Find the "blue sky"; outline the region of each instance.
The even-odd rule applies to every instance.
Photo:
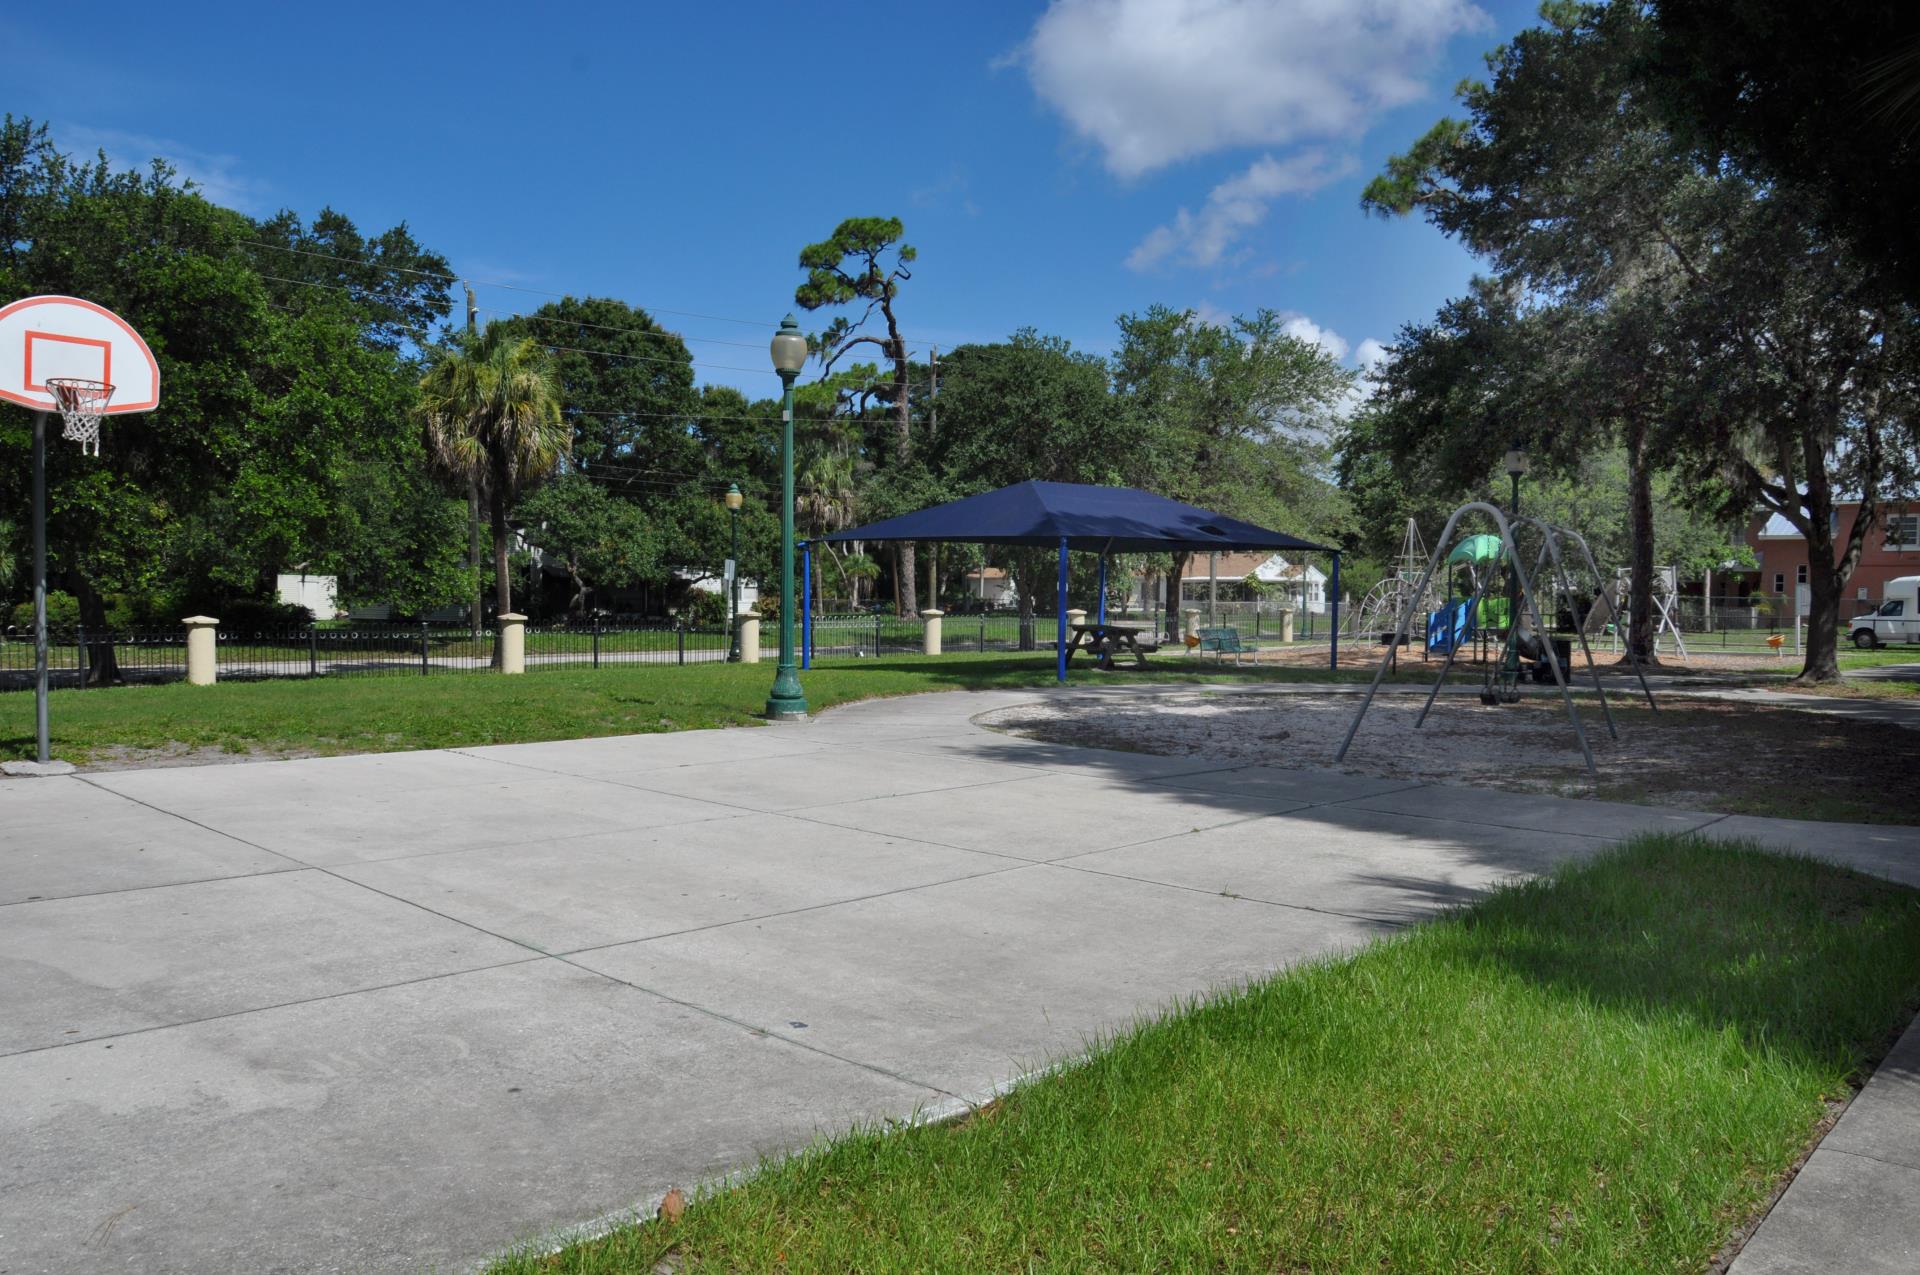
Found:
[[[1379,164],[1451,107],[1451,85],[1481,70],[1480,54],[1534,19],[1534,5],[1441,0],[1057,0],[1031,4],[797,6],[789,2],[682,5],[14,5],[0,19],[10,70],[0,109],[48,121],[62,146],[136,163],[162,153],[222,202],[254,214],[335,206],[369,231],[402,220],[476,282],[484,312],[532,309],[543,291],[609,294],[647,308],[689,338],[700,379],[769,394],[765,331],[792,305],[798,250],[850,215],[899,215],[921,256],[900,308],[915,349],[999,338],[1028,325],[1105,353],[1117,314],[1160,302],[1222,316],[1271,306],[1354,365],[1465,285],[1473,263],[1425,224],[1363,217],[1357,193]]]

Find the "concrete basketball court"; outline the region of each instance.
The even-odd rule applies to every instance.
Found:
[[[1172,1000],[1365,942],[1514,875],[1535,872],[1647,828],[1754,836],[1920,884],[1920,830],[1798,824],[1035,744],[974,728],[970,716],[1029,698],[1013,692],[931,695],[852,706],[803,725],[0,782],[0,1271],[467,1270],[506,1247],[645,1207],[668,1187],[710,1180],[854,1123],[948,1111]]]

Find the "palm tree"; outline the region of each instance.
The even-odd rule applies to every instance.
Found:
[[[492,324],[477,338],[457,338],[451,347],[441,351],[420,383],[421,397],[415,411],[423,427],[427,449],[436,466],[456,481],[473,483],[490,510],[497,612],[512,612],[507,515],[517,500],[547,478],[571,454],[572,434],[562,418],[559,396],[547,354],[533,340],[514,336],[502,325]]]
[[[830,430],[803,455],[796,478],[795,514],[808,540],[816,542],[823,536],[852,525],[855,504],[856,462],[849,441],[843,433]],[[816,606],[824,609],[824,570],[815,573]],[[824,559],[841,566],[829,550]],[[843,584],[847,584],[845,570],[841,568]]]

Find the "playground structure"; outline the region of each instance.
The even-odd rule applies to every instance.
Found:
[[[1567,543],[1576,548],[1599,597],[1608,589],[1585,539],[1576,531],[1529,517],[1513,517],[1485,502],[1468,502],[1452,512],[1417,583],[1408,592],[1389,640],[1389,652],[1380,662],[1334,760],[1343,761],[1399,646],[1407,640],[1416,605],[1424,598],[1445,554],[1450,564],[1459,552],[1476,567],[1490,567],[1503,560],[1509,570],[1471,569],[1474,592],[1458,613],[1469,623],[1482,613],[1488,590],[1511,573],[1517,613],[1505,627],[1500,660],[1488,666],[1481,698],[1484,704],[1515,702],[1521,657],[1531,654],[1547,669],[1560,694],[1590,775],[1598,778],[1596,763],[1571,693],[1570,673],[1543,618],[1536,587],[1550,567],[1550,584],[1569,594],[1575,593],[1562,549]],[[1423,726],[1464,642],[1453,626],[1451,597],[1443,626],[1449,629],[1446,658],[1414,724]],[[1583,624],[1574,631],[1588,666],[1610,736],[1618,738],[1617,728]],[[1499,533],[1465,538],[1449,552],[1457,526],[1467,514],[1483,514],[1493,522]],[[1515,537],[1516,528],[1532,528],[1542,541],[1530,575],[1522,559]],[[1629,647],[1626,653],[1651,709],[1658,710],[1639,662]],[[1489,551],[1489,540],[1498,540],[1498,554]]]
[[[1415,521],[1411,516],[1407,521],[1401,549],[1392,572],[1373,586],[1364,596],[1359,605],[1355,632],[1364,635],[1384,636],[1391,633],[1395,619],[1410,605],[1423,614],[1436,609],[1438,600],[1430,588],[1423,594],[1414,593],[1429,553]],[[1389,649],[1389,659],[1394,658],[1398,650],[1397,645]]]
[[[1654,568],[1652,594],[1654,627],[1653,652],[1658,659],[1663,634],[1670,635],[1682,661],[1690,664],[1690,657],[1675,616],[1678,597],[1678,571],[1673,565]],[[1627,601],[1630,593],[1632,573],[1629,569],[1621,568],[1616,570],[1612,590],[1597,596],[1582,625],[1583,632],[1591,634],[1604,627],[1608,631],[1613,651],[1622,650],[1622,634],[1627,628]]]

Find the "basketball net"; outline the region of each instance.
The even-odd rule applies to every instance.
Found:
[[[64,421],[63,438],[81,443],[82,454],[99,455],[99,431],[104,412],[115,388],[107,383],[76,378],[49,378],[45,383]]]

